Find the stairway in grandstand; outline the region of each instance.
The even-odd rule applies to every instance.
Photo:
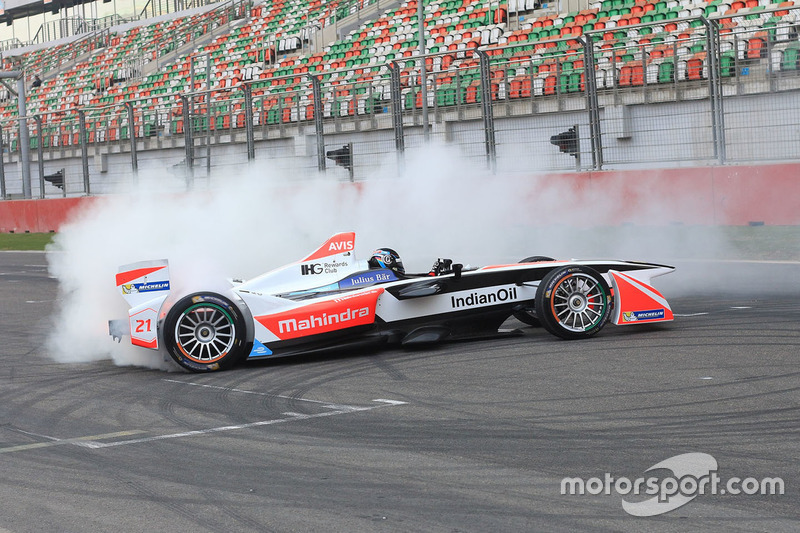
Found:
[[[162,114],[182,93],[211,90],[213,98],[238,90],[242,82],[252,82],[253,95],[261,98],[261,117],[269,123],[308,120],[314,113],[307,75],[320,75],[327,88],[322,98],[326,116],[350,116],[370,112],[386,97],[387,62],[398,62],[404,82],[403,95],[405,108],[421,107],[417,55],[417,0],[383,4],[386,8],[329,44],[312,41],[356,7],[354,3],[313,0],[276,0],[254,4],[243,22],[231,26],[231,13],[224,8],[148,22],[110,34],[105,47],[93,48],[89,39],[28,53],[21,59],[30,72],[47,69],[67,57],[84,58],[29,93],[28,112],[41,115],[47,125],[57,124],[65,112],[78,106],[87,106],[89,120],[97,124],[126,101],[142,100],[148,114]],[[721,76],[734,76],[738,64],[790,74],[800,72],[799,11],[791,0],[601,0],[578,12],[542,13],[532,2],[514,1],[515,17],[509,18],[506,5],[488,0],[434,0],[425,6],[427,50],[436,56],[426,60],[433,82],[431,100],[440,107],[478,103],[478,62],[471,52],[480,48],[507,66],[493,71],[492,98],[508,100],[582,92],[586,78],[578,37],[589,35],[595,44],[596,80],[598,89],[619,89],[703,81],[708,75],[708,53],[702,20],[693,17],[715,17],[721,28]],[[151,63],[138,77],[125,69],[133,56]],[[12,99],[0,103],[0,119],[13,119],[18,111]],[[182,130],[178,116],[162,117],[173,122],[174,134]],[[211,59],[211,80],[205,79],[206,57]],[[189,82],[192,60],[195,67],[194,86]],[[114,117],[110,125],[117,128],[123,122]],[[225,127],[244,125],[236,120]]]

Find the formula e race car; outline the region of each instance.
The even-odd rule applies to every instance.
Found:
[[[666,299],[650,285],[651,278],[673,271],[674,267],[633,261],[585,260],[558,261],[545,257],[530,257],[519,263],[472,268],[440,259],[430,273],[406,274],[400,261],[355,260],[355,233],[338,233],[305,258],[247,281],[234,281],[228,293],[200,292],[180,297],[171,295],[167,260],[141,262],[121,267],[115,283],[130,307],[128,319],[109,321],[109,333],[117,340],[128,334],[133,345],[164,350],[180,365],[191,371],[202,372],[226,369],[246,359],[268,358],[374,344],[397,344],[406,346],[498,335],[499,327],[512,315],[529,324],[538,325],[562,339],[580,339],[594,336],[610,321],[620,326],[670,321],[674,316]]]

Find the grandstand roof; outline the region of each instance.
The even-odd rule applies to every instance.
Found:
[[[8,22],[12,20],[21,19],[31,16],[49,12],[54,13],[63,8],[76,6],[93,2],[94,0],[52,0],[46,3],[41,0],[0,0],[0,6],[4,6],[4,13],[1,20]]]

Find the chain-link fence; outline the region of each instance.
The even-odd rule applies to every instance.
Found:
[[[538,35],[497,48],[481,49],[476,42],[444,45],[425,57],[424,81],[420,56],[404,45],[387,48],[387,64],[375,62],[338,70],[320,62],[304,64],[285,76],[257,79],[229,89],[180,94],[167,104],[156,104],[151,98],[5,121],[2,125],[3,158],[0,173],[3,199],[25,196],[25,164],[19,144],[21,122],[29,128],[30,195],[37,197],[105,192],[136,178],[137,173],[156,167],[193,180],[257,159],[305,173],[326,172],[340,179],[365,179],[386,166],[402,169],[404,153],[430,141],[451,145],[476,166],[502,172],[599,170],[641,166],[684,166],[788,160],[800,158],[800,42],[795,17],[800,8],[779,7],[745,15],[711,19],[696,16],[613,28],[593,28],[578,35]]]

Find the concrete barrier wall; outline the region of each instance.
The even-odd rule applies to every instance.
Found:
[[[768,225],[800,225],[800,163],[767,165],[711,167],[540,174],[532,176],[527,194],[534,199],[538,191],[553,187],[564,192],[564,186],[573,193],[570,198],[563,198],[565,208],[599,213],[597,218],[577,217],[582,223],[608,224],[664,225],[678,223],[689,225],[746,225],[752,222],[762,222]],[[0,232],[43,232],[56,231],[77,212],[86,207],[95,197],[74,197],[57,199],[0,201]],[[598,209],[598,200],[604,204]]]
[[[58,231],[62,224],[67,221],[77,212],[81,209],[85,209],[95,198],[91,197],[75,197],[71,198],[0,201],[0,232],[6,233],[13,232],[20,233],[28,231],[34,233],[44,233],[52,231]]]

